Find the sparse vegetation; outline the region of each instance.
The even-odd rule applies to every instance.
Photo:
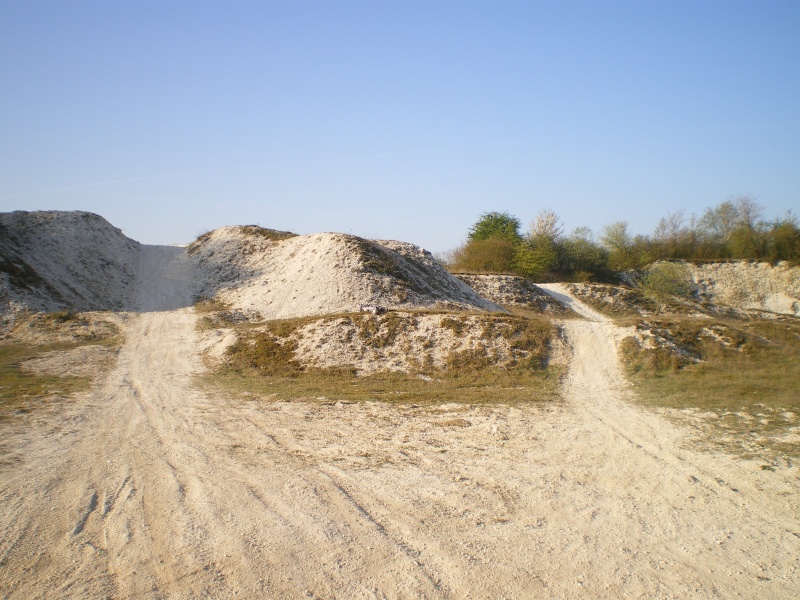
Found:
[[[0,419],[8,416],[11,412],[18,411],[27,412],[43,398],[54,396],[65,396],[87,389],[91,380],[86,377],[63,377],[39,375],[20,368],[20,364],[45,352],[74,348],[78,344],[53,344],[45,345],[9,344],[0,344]]]
[[[254,393],[282,399],[326,397],[343,400],[383,400],[403,402],[489,402],[493,394],[507,402],[530,400],[551,400],[558,397],[560,369],[545,366],[552,326],[547,321],[502,315],[479,315],[483,323],[480,336],[487,343],[497,338],[508,340],[513,359],[503,367],[498,366],[498,357],[482,346],[452,352],[446,359],[445,368],[436,368],[422,356],[416,358],[415,367],[407,372],[384,372],[368,375],[358,374],[354,367],[341,367],[324,369],[302,366],[296,356],[297,342],[292,336],[301,328],[314,322],[337,321],[344,332],[346,324],[355,326],[355,334],[364,347],[380,351],[396,343],[415,326],[415,313],[404,315],[390,313],[378,316],[363,314],[330,316],[267,322],[254,331],[251,326],[239,328],[239,340],[227,350],[226,364],[206,380],[234,391]],[[439,322],[459,336],[467,330],[472,314],[444,314]]]
[[[301,365],[294,358],[296,343],[290,339],[282,339],[270,332],[256,332],[241,338],[227,350],[229,368],[240,373],[243,377],[248,375],[265,376],[279,375],[292,378],[296,377],[303,372]]]
[[[206,314],[225,311],[230,309],[229,305],[216,298],[210,298],[203,296],[196,298],[193,306],[196,313],[201,314]]]
[[[800,320],[788,318],[773,321],[759,320],[749,321],[722,319],[710,320],[684,317],[640,323],[640,327],[653,332],[662,343],[653,348],[644,349],[632,338],[624,339],[621,350],[624,362],[640,399],[650,406],[683,410],[692,409],[717,416],[710,422],[720,425],[727,447],[740,453],[756,455],[765,449],[800,456],[800,444],[783,442],[779,439],[800,413],[800,393],[797,383],[800,379]],[[713,433],[705,439],[711,444],[715,438]]]
[[[272,241],[279,241],[295,237],[298,235],[291,232],[275,230],[274,229],[264,228],[257,225],[243,225],[236,228],[243,233],[253,236],[257,236]]]
[[[401,285],[418,292],[418,283],[411,277],[406,272],[401,263],[402,258],[396,255],[389,250],[371,241],[349,235],[346,244],[354,251],[354,255],[359,257],[364,268],[375,273],[392,277]]]
[[[67,310],[56,313],[33,315],[17,326],[17,332],[12,334],[0,344],[0,418],[6,417],[13,412],[32,410],[44,398],[55,396],[67,396],[87,389],[92,380],[87,377],[42,375],[20,368],[22,363],[48,352],[69,350],[88,345],[116,346],[121,342],[118,329],[107,322],[94,330],[85,326],[90,323],[80,315]],[[42,337],[60,341],[41,343],[27,341],[32,333],[35,339]]]
[[[254,225],[236,226],[237,230],[245,235],[270,241],[280,241],[296,237],[297,234],[291,232],[275,230]],[[204,242],[210,239],[215,231],[208,231],[198,236],[187,248],[187,252],[190,256],[197,252]]]
[[[76,315],[74,312],[68,309],[64,309],[64,310],[53,313],[47,314],[46,317],[51,320],[55,323],[63,323],[74,319]]]

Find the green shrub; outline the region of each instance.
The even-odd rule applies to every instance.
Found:
[[[694,285],[689,267],[683,263],[672,263],[662,262],[650,266],[640,281],[640,287],[649,296],[661,299],[672,297],[690,297],[694,291]]]
[[[489,273],[512,273],[517,246],[508,240],[498,237],[490,237],[485,239],[477,239],[471,240],[464,246],[454,253],[451,269],[456,272]]]

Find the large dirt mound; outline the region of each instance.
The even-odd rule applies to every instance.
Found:
[[[396,309],[434,308],[441,309],[502,311],[499,306],[482,298],[466,284],[454,277],[433,259],[429,252],[411,244],[391,241],[371,241],[347,234],[327,233],[298,236],[252,226],[223,227],[200,237],[188,250],[202,283],[200,294],[218,299],[236,309],[261,319],[275,319],[358,311],[365,305]]]
[[[0,213],[0,311],[19,309],[51,311],[67,308],[83,311],[92,310],[105,310],[125,307],[133,295],[139,262],[140,245],[127,237],[100,216],[86,212],[37,211]]]

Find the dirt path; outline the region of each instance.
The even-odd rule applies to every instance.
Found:
[[[127,315],[126,342],[114,369],[93,393],[69,405],[52,408],[22,427],[1,424],[4,462],[0,468],[0,594],[4,598],[305,598],[546,598],[605,597],[795,598],[799,585],[800,533],[797,474],[761,472],[753,465],[679,449],[680,430],[630,404],[616,362],[614,325],[603,321],[567,321],[563,328],[573,352],[565,401],[556,405],[397,407],[375,403],[231,401],[193,388],[192,377],[202,368],[196,353],[195,315],[188,309]],[[144,257],[139,297],[142,309],[174,308],[188,303],[191,275],[178,253],[160,250]]]

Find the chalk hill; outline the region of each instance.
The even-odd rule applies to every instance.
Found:
[[[467,285],[450,274],[420,247],[398,241],[371,241],[347,234],[325,233],[299,236],[253,226],[222,227],[203,236],[187,249],[201,276],[202,286],[198,291],[205,296],[215,297],[245,312],[258,313],[261,318],[272,319],[357,311],[365,304],[396,309],[432,308],[501,311],[499,306],[482,298]]]
[[[88,212],[24,212],[0,213],[0,312],[12,312],[26,309],[38,311],[73,310],[161,310],[179,305],[148,300],[145,295],[165,292],[147,285],[150,270],[169,270],[188,282],[189,295],[215,297],[234,308],[263,319],[272,319],[358,311],[364,305],[409,309],[418,308],[501,311],[499,306],[482,298],[463,282],[450,275],[428,252],[414,245],[395,241],[371,241],[350,235],[327,233],[301,236],[252,226],[224,227],[204,235],[185,250],[164,246],[146,246],[130,239],[103,218]]]
[[[18,211],[9,213],[0,213],[0,303],[3,309],[13,306],[35,310],[52,311],[68,307],[78,311],[126,308],[133,296],[139,262],[140,244],[130,239],[100,216],[87,212],[71,212],[51,211],[31,212]]]

